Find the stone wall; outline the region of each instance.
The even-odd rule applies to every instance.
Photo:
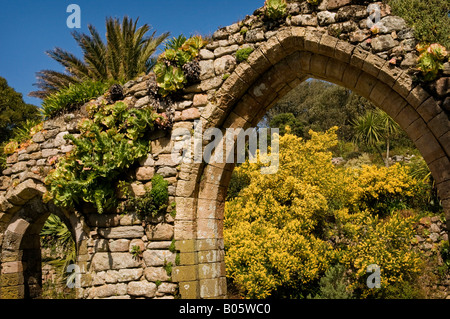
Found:
[[[380,2],[382,27],[379,34],[373,34],[366,25],[368,1],[323,0],[320,6],[312,6],[305,1],[289,1],[287,18],[276,22],[265,20],[260,8],[240,22],[214,32],[210,43],[200,51],[199,63],[201,70],[199,81],[189,84],[182,92],[169,98],[161,98],[156,93],[155,75],[151,73],[129,82],[123,86],[124,102],[135,108],[150,106],[165,114],[173,123],[172,132],[182,128],[192,133],[196,121],[201,119],[204,128],[246,128],[256,126],[268,109],[287,93],[309,77],[324,79],[349,88],[366,97],[393,117],[410,136],[426,160],[435,178],[444,207],[450,221],[450,133],[448,117],[449,89],[449,65],[436,81],[425,85],[413,81],[416,42],[412,31],[400,18],[392,16],[389,8]],[[79,298],[215,298],[226,296],[223,232],[223,210],[226,192],[234,165],[217,163],[174,163],[170,154],[175,143],[169,131],[155,131],[151,138],[152,150],[130,174],[134,181],[131,185],[133,194],[142,195],[156,172],[169,182],[169,201],[176,203],[176,215],[170,210],[151,219],[141,220],[136,216],[113,211],[100,215],[87,206],[79,211],[62,210],[69,222],[78,246],[78,263],[83,273],[81,287],[77,292]],[[38,216],[30,218],[26,213],[30,201],[40,199],[46,190],[43,180],[60,156],[64,156],[73,147],[63,137],[66,133],[77,134],[77,122],[87,114],[83,108],[45,122],[43,131],[34,135],[32,141],[7,159],[8,167],[0,178],[0,230],[1,264],[0,297],[24,297],[29,284],[23,279],[24,251],[23,244],[32,238],[27,235],[34,224],[39,225]],[[236,59],[236,51],[249,47],[255,49],[247,60],[239,63]],[[49,204],[41,209],[42,219],[52,211],[58,211]],[[134,247],[140,247],[140,254],[133,254]],[[104,96],[93,102],[98,103],[109,97]]]

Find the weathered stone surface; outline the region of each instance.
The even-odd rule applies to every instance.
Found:
[[[181,120],[183,121],[187,121],[197,119],[201,118],[200,117],[200,113],[198,109],[193,107],[182,111],[181,116]]]
[[[144,272],[145,278],[150,282],[162,281],[166,281],[170,280],[170,276],[167,275],[167,271],[162,267],[147,267]]]
[[[159,169],[158,168],[157,174],[162,175],[160,176],[167,177],[176,176],[177,172],[177,169],[172,167],[163,167]]]
[[[222,57],[215,60],[214,62],[214,66],[215,74],[217,75],[229,73],[233,72],[236,66],[236,58],[230,55],[227,55]]]
[[[114,270],[118,270],[128,268],[135,268],[140,266],[140,262],[134,259],[132,255],[128,253],[98,253],[93,256],[91,267],[96,271]]]
[[[328,0],[327,4],[327,8],[328,10],[332,10],[340,8],[346,5],[351,4],[352,0]]]
[[[146,281],[133,281],[135,282],[130,282],[128,285],[127,293],[132,296],[137,297],[144,297],[151,298],[155,296],[157,288],[155,283],[151,283]]]
[[[152,225],[147,227],[146,232],[147,237],[151,240],[155,240],[155,241],[159,240],[164,241],[171,240],[173,237],[174,232],[174,228],[172,225],[168,224],[158,224],[155,226]]]
[[[397,44],[391,35],[381,35],[381,36],[374,38],[371,43],[373,50],[376,52],[386,51],[396,46]]]
[[[176,255],[173,253],[167,250],[146,250],[143,254],[143,258],[147,267],[152,267],[163,266],[169,263],[175,264],[175,259]]]
[[[139,167],[136,171],[136,179],[139,181],[148,181],[152,179],[155,173],[155,171],[154,167]]]
[[[317,16],[303,14],[301,15],[293,16],[291,19],[291,21],[292,25],[299,26],[317,26],[318,23]]]
[[[237,45],[230,45],[232,46],[224,47],[219,47],[213,51],[216,58],[218,58],[225,55],[231,54],[235,52],[239,49],[239,46]]]
[[[98,231],[101,236],[105,238],[112,239],[135,238],[141,238],[144,234],[144,228],[141,226],[119,226],[121,227],[105,228],[100,228]]]
[[[142,268],[137,268],[135,269],[120,269],[118,272],[117,278],[118,282],[126,282],[135,281],[139,280],[142,276],[144,271]]]
[[[262,41],[266,38],[265,37],[264,31],[263,31],[259,29],[254,29],[256,30],[251,30],[246,33],[245,38],[246,42],[251,43]]]
[[[406,23],[402,18],[395,16],[389,16],[382,18],[379,23],[380,29],[381,32],[386,33],[391,33],[394,31],[399,31],[403,30],[407,28]]]
[[[336,22],[336,13],[334,12],[324,11],[317,13],[317,18],[320,25],[328,25]]]
[[[130,240],[126,239],[117,239],[119,240],[115,240],[109,243],[109,250],[112,252],[125,252],[129,251],[130,244]]]

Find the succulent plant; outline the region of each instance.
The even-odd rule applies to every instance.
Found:
[[[287,4],[286,0],[266,0],[265,5],[265,14],[268,19],[273,20],[277,20],[287,15]]]
[[[191,83],[194,83],[198,81],[200,76],[201,71],[200,64],[198,59],[194,59],[194,60],[190,62],[185,64],[182,68],[185,74],[187,81]]]

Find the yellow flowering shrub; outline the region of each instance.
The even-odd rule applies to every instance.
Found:
[[[399,212],[393,213],[389,218],[381,219],[368,211],[364,211],[353,214],[349,214],[347,210],[336,211],[336,226],[330,237],[336,236],[345,239],[344,243],[335,246],[340,264],[351,270],[353,282],[350,289],[357,291],[362,298],[371,297],[383,297],[393,286],[402,284],[420,273],[424,266],[420,257],[416,251],[411,250],[411,241],[414,235],[414,230],[413,226],[416,221],[416,217],[404,216]],[[366,281],[368,276],[367,271],[368,265],[379,265],[381,274],[381,289],[369,289]]]
[[[225,242],[227,275],[247,298],[266,298],[270,296],[293,297],[305,297],[311,292],[309,287],[318,281],[330,266],[340,263],[352,271],[352,289],[358,289],[363,297],[370,296],[371,292],[362,289],[368,264],[378,264],[382,269],[382,286],[404,280],[419,269],[419,259],[409,248],[412,235],[412,219],[393,214],[389,218],[381,219],[378,210],[385,210],[377,200],[396,199],[412,196],[414,182],[408,175],[406,169],[396,165],[389,168],[379,168],[368,166],[358,169],[336,167],[331,163],[332,155],[329,149],[337,144],[336,127],[324,133],[310,132],[311,139],[306,141],[288,133],[280,138],[279,170],[276,174],[264,175],[260,173],[260,164],[244,164],[235,170],[240,177],[245,177],[248,185],[238,192],[225,205],[224,238]]]
[[[380,167],[364,165],[358,173],[355,185],[353,203],[358,205],[361,209],[365,209],[369,208],[374,213],[384,216],[388,215],[393,209],[402,209],[406,207],[409,200],[413,198],[415,189],[417,185],[417,181],[408,174],[409,168],[398,164],[388,167]]]

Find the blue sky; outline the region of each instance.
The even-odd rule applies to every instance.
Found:
[[[194,34],[211,34],[220,27],[226,26],[241,20],[248,14],[252,14],[255,9],[263,6],[264,0],[118,0],[1,0],[0,23],[0,76],[6,78],[8,84],[23,95],[25,102],[40,105],[41,100],[33,98],[27,96],[29,92],[35,90],[35,73],[44,69],[62,71],[60,66],[45,54],[46,50],[61,47],[81,57],[81,53],[71,35],[72,29],[67,28],[66,21],[70,14],[65,11],[69,4],[78,4],[81,9],[81,28],[76,30],[87,33],[87,24],[93,24],[101,34],[105,34],[105,18],[109,16],[121,18],[125,15],[134,18],[139,17],[139,25],[146,23],[150,25],[160,34],[167,31],[173,36],[178,36],[181,32],[187,36]]]

